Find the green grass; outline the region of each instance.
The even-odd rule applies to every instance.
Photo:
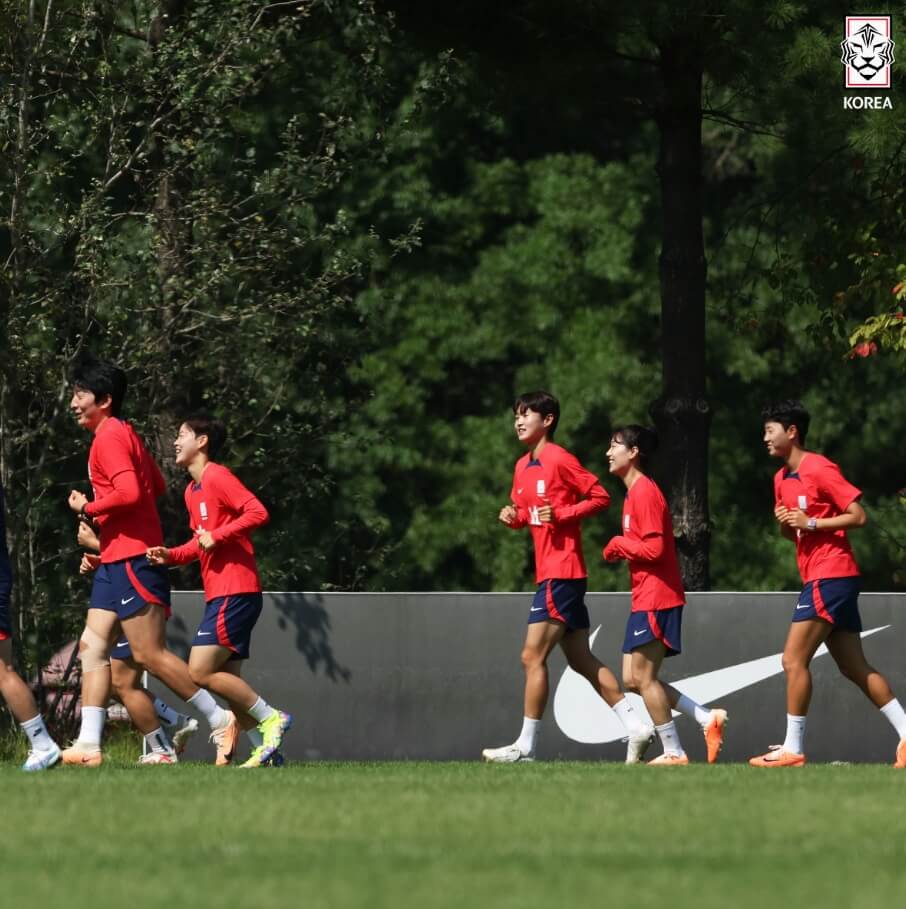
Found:
[[[738,764],[661,769],[590,763],[543,763],[514,766],[450,763],[298,764],[256,771],[186,764],[178,767],[139,767],[113,762],[96,771],[66,767],[30,777],[7,765],[0,768],[4,830],[3,906],[64,906],[68,909],[172,907],[492,907],[730,907],[898,907],[906,904],[906,774],[881,766],[812,766],[782,771],[758,771]]]

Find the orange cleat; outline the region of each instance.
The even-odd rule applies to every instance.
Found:
[[[241,728],[232,711],[225,711],[227,719],[224,725],[212,731],[209,738],[216,746],[215,766],[226,766],[231,764],[233,759],[241,732]]]
[[[686,754],[664,753],[648,762],[648,766],[684,766],[690,764]]]
[[[727,711],[722,709],[713,709],[709,721],[703,729],[707,750],[707,763],[715,763],[723,743],[724,729],[728,721]]]
[[[772,745],[766,754],[751,758],[749,762],[751,766],[760,767],[782,767],[803,766],[806,762],[806,755],[785,751],[781,745]]]
[[[95,768],[101,766],[103,759],[103,755],[99,747],[94,745],[87,745],[76,740],[66,749],[62,751],[61,757],[64,764],[71,765]]]
[[[893,766],[900,769],[906,768],[906,739],[902,739],[898,744],[896,752],[896,757]]]

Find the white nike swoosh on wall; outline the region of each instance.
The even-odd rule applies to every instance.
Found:
[[[597,695],[586,679],[567,667],[560,679],[554,697],[554,718],[561,731],[571,740],[587,744],[603,744],[624,739],[627,733],[615,712]],[[782,673],[782,652],[671,682],[676,689],[699,703],[704,705]],[[629,693],[627,697],[635,710],[649,723],[650,718],[640,696]],[[861,632],[862,639],[893,626],[884,625]],[[821,645],[814,656],[818,658],[828,653],[826,645]],[[600,624],[590,637],[589,643],[592,648],[600,629]]]

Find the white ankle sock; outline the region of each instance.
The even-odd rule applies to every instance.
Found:
[[[172,747],[161,727],[143,737],[151,752],[162,753],[168,753],[172,751]]]
[[[81,724],[78,741],[84,744],[94,745],[100,747],[106,716],[106,709],[102,707],[83,706],[81,710]]]
[[[525,755],[533,756],[535,752],[538,738],[540,730],[541,720],[524,717],[522,730],[516,744]]]
[[[639,714],[634,710],[629,702],[628,698],[624,697],[612,707],[615,712],[621,721],[625,729],[631,734],[637,734],[645,730],[645,724]]]
[[[684,694],[680,693],[675,709],[683,714],[691,717],[703,727],[710,721],[711,715],[711,710],[704,707],[695,702]]]
[[[804,737],[806,718],[805,716],[796,716],[787,714],[787,726],[786,737],[782,747],[785,751],[798,754],[803,754]]]
[[[247,712],[256,722],[260,723],[269,718],[275,712],[274,708],[269,705],[259,696],[255,704],[250,707]]]
[[[39,713],[32,719],[20,724],[23,731],[29,739],[31,750],[42,751],[51,751],[55,747],[55,743],[48,733],[42,717]]]
[[[226,711],[221,707],[217,703],[208,691],[204,689],[199,689],[187,702],[200,711],[205,717],[212,729],[218,729],[225,725],[227,721]]]
[[[906,738],[906,713],[898,700],[895,698],[879,709],[888,720],[892,724],[901,740]]]
[[[154,702],[155,711],[164,724],[170,726],[176,725],[179,721],[180,714],[173,708],[159,698],[155,697]]]
[[[675,723],[672,719],[670,722],[655,727],[662,744],[665,754],[670,754],[681,755],[684,753],[676,727]]]

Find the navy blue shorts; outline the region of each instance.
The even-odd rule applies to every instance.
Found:
[[[120,634],[110,654],[111,659],[127,661],[133,659],[131,648],[128,641],[120,630]]]
[[[627,623],[622,652],[627,654],[641,646],[654,641],[660,641],[665,645],[667,658],[681,653],[681,641],[683,605],[661,610],[650,610],[631,612]]]
[[[590,619],[584,599],[587,588],[587,579],[552,579],[541,582],[534,597],[528,619],[529,624],[544,621],[553,620],[565,624],[569,630],[590,629]]]
[[[170,585],[167,569],[161,566],[152,566],[143,555],[110,563],[102,563],[95,571],[89,607],[114,611],[120,619],[126,619],[143,609],[146,604],[158,604],[164,608],[168,617],[170,613]]]
[[[830,623],[836,629],[854,632],[861,632],[863,627],[858,607],[858,598],[860,590],[860,577],[845,577],[819,580],[806,583],[801,592],[792,617],[793,622],[815,619],[820,619]]]
[[[213,599],[207,602],[203,617],[192,643],[192,647],[217,645],[227,648],[231,651],[230,661],[249,659],[251,635],[262,609],[262,593],[257,593],[231,595]]]

